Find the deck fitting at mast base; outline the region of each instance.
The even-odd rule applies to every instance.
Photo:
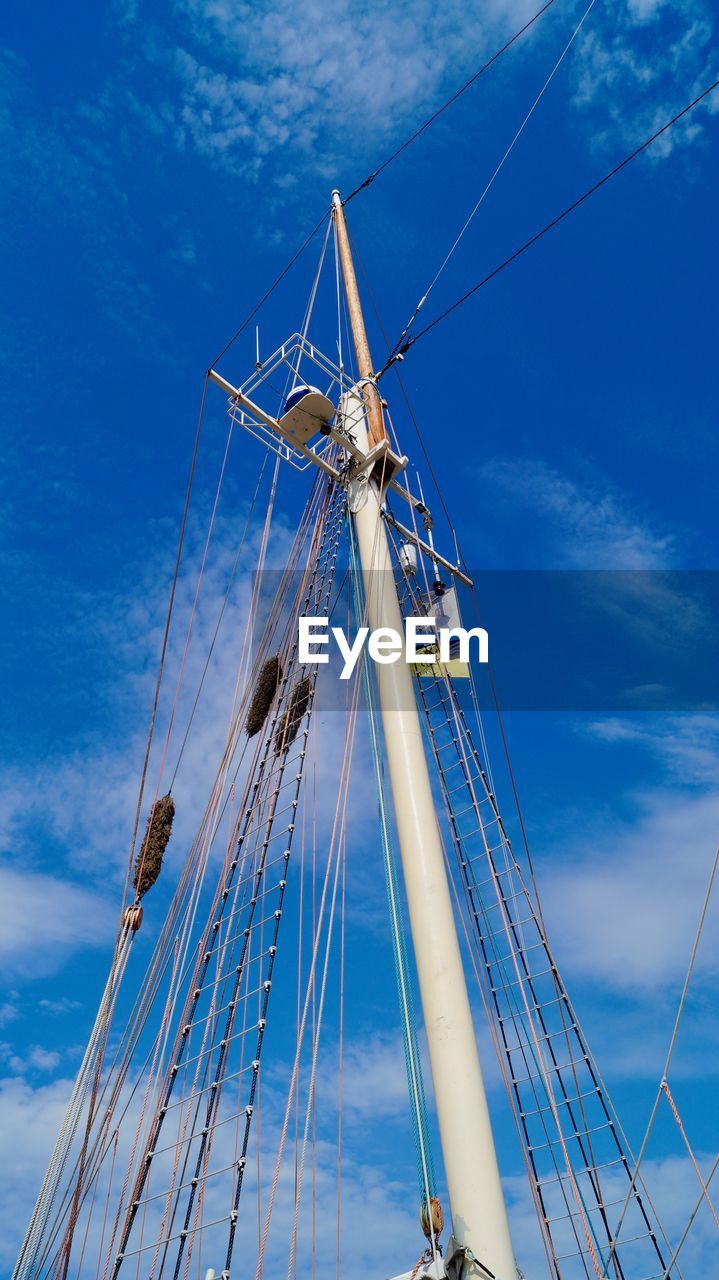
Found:
[[[471,1249],[457,1244],[453,1236],[449,1238],[445,1257],[438,1253],[434,1258],[430,1257],[412,1270],[392,1278],[392,1280],[462,1280],[467,1264],[473,1263],[477,1267],[479,1276],[488,1280],[515,1280],[519,1272],[510,1277],[496,1275],[487,1268],[476,1258]]]
[[[449,1280],[462,1280],[469,1264],[473,1264],[478,1270],[480,1277],[490,1280],[515,1280],[520,1274],[519,1270],[515,1265],[515,1273],[510,1277],[496,1275],[478,1259],[470,1248],[458,1244],[452,1235],[448,1241],[445,1259],[445,1271]]]

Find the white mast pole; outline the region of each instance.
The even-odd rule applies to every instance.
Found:
[[[377,680],[386,751],[433,1082],[455,1243],[468,1252],[463,1277],[487,1277],[488,1273],[500,1280],[515,1280],[516,1268],[453,910],[410,668],[402,659],[389,665],[377,664]],[[369,627],[390,627],[402,634],[403,626],[381,506],[384,499],[376,480],[369,480],[367,502],[353,515],[367,601]],[[340,193],[334,190],[332,201],[347,300],[360,376],[371,380],[372,368]],[[361,387],[368,414],[352,413],[351,428],[363,450],[386,434],[377,388],[370,381]]]

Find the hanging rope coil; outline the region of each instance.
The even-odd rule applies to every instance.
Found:
[[[290,623],[282,624],[284,603],[290,620],[301,612],[326,610],[344,515],[344,492],[318,478],[302,521],[303,531],[293,563],[295,571],[303,561],[299,584],[289,569],[267,635],[282,654],[283,674],[271,729],[257,748],[235,824],[234,853],[228,855],[192,959],[181,974],[182,1002],[177,1000],[161,1068],[146,1119],[138,1129],[111,1234],[105,1246],[103,1276],[116,1276],[126,1259],[146,1256],[149,1272],[187,1277],[193,1251],[206,1232],[221,1225],[203,1222],[205,1182],[218,1174],[214,1135],[230,1119],[220,1109],[230,1081],[243,1080],[243,1096],[235,1102],[236,1132],[232,1207],[221,1223],[227,1225],[225,1271],[230,1271],[253,1112],[259,1112],[259,1067],[290,856],[307,746],[308,727],[291,754],[286,736],[277,751],[279,717],[294,700],[297,739],[300,719],[311,711],[314,675],[303,706],[289,682],[297,668],[297,635]],[[160,1218],[146,1231],[145,1214],[152,1203],[164,1204]],[[165,1120],[177,1108],[177,1138]],[[243,707],[236,726],[241,733],[247,718]],[[257,1018],[247,1016],[251,1005],[257,1009]]]
[[[274,656],[266,660],[258,675],[245,724],[245,730],[249,739],[258,734],[264,725],[275,697],[280,686],[283,673],[282,661],[276,653]]]
[[[149,817],[145,836],[136,860],[133,878],[138,903],[156,882],[161,871],[164,855],[171,836],[175,812],[175,804],[171,795],[167,794],[156,801]]]

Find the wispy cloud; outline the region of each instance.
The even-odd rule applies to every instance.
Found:
[[[347,160],[357,160],[414,124],[532,12],[525,0],[499,0],[475,13],[456,0],[440,6],[421,0],[398,10],[376,1],[340,0],[329,12],[321,0],[274,0],[258,9],[241,0],[176,0],[170,22],[149,22],[135,3],[122,6],[120,22],[125,31],[141,32],[134,49],[155,70],[156,90],[152,97],[127,83],[116,87],[127,109],[159,138],[181,150],[194,150],[218,169],[256,181],[272,156],[280,161],[272,173],[277,191],[295,186],[307,170],[330,179]],[[579,121],[588,121],[594,146],[644,135],[699,83],[708,68],[712,21],[703,0],[612,0],[594,10],[573,54],[569,96]],[[660,157],[702,133],[698,116],[666,139],[653,152]],[[528,37],[542,49],[551,18]]]
[[[597,7],[592,28],[585,33],[579,45],[574,70],[575,86],[574,105],[593,128],[593,146],[603,148],[636,144],[661,125],[715,78],[713,14],[704,0],[619,0]],[[655,161],[667,157],[676,149],[703,136],[706,114],[718,111],[719,106],[713,97],[706,104],[658,141],[647,155]]]
[[[609,484],[581,484],[538,458],[520,457],[512,460],[500,458],[489,461],[481,470],[481,478],[511,507],[521,508],[524,516],[534,521],[547,540],[554,567],[590,569],[652,569],[669,567],[675,560],[676,553],[674,535],[655,531],[650,522],[632,510],[632,502]]]
[[[429,109],[448,85],[455,87],[466,68],[477,64],[484,54],[531,13],[526,0],[499,0],[476,14],[456,0],[440,6],[421,0],[409,6],[390,8],[378,1],[341,0],[329,10],[318,0],[300,4],[279,0],[258,8],[239,0],[177,0],[172,26],[146,28],[140,47],[145,58],[159,70],[165,89],[153,102],[134,100],[134,106],[152,130],[181,149],[192,148],[223,170],[257,179],[270,155],[281,155],[285,169],[274,174],[277,186],[292,187],[307,168],[330,177],[339,162],[362,156]],[[124,19],[133,22],[130,9]]]
[[[588,723],[581,731],[609,744],[640,746],[650,753],[653,759],[662,764],[673,779],[683,785],[715,786],[719,772],[719,718],[713,715],[680,715],[660,718],[635,717],[630,719],[611,717]]]
[[[663,1226],[673,1244],[677,1241],[697,1200],[700,1189],[688,1157],[672,1155],[664,1158],[650,1158],[643,1162],[642,1173]],[[536,1216],[525,1179],[516,1177],[505,1180],[505,1190],[509,1200],[518,1259],[524,1275],[540,1277],[547,1274],[547,1265],[536,1223]],[[680,1257],[684,1275],[693,1276],[716,1267],[719,1254],[716,1231],[709,1212],[705,1208],[696,1221]],[[622,1171],[605,1170],[602,1179],[605,1201],[613,1206],[608,1212],[616,1218],[625,1193],[626,1181]],[[709,1158],[699,1155],[706,1176]],[[626,1256],[633,1257],[630,1245]]]
[[[20,1015],[17,1004],[12,1001],[5,1001],[0,1007],[0,1030],[17,1020]]]
[[[649,791],[635,797],[635,812],[631,820],[599,814],[594,826],[585,818],[580,836],[557,852],[543,874],[543,896],[560,960],[569,974],[604,983],[619,992],[647,992],[680,983],[685,973],[719,831],[719,795],[708,792],[693,796],[683,793]],[[712,977],[719,967],[719,933],[716,927],[719,899],[704,932],[703,945],[697,960],[697,976]]]
[[[213,72],[181,48],[175,52],[175,69],[186,99],[179,118],[197,146],[228,159],[243,152],[259,157],[288,143],[300,154],[324,147],[331,138],[335,148],[341,128],[361,119],[365,137],[384,137],[411,112],[432,101],[447,69],[461,49],[459,11],[453,3],[438,8],[423,1],[400,13],[377,4],[361,5],[345,0],[333,7],[331,17],[322,3],[296,5],[287,0],[277,0],[260,12],[237,0],[191,0],[183,6],[196,41],[216,66],[218,43],[226,60],[242,69],[239,75]],[[474,23],[466,43],[472,44],[478,32]]]
[[[0,866],[0,957],[6,972],[37,976],[57,969],[72,952],[103,944],[112,937],[117,913],[102,895],[61,875],[37,874],[27,868]]]
[[[82,1007],[82,1003],[68,996],[64,996],[57,999],[42,998],[38,1003],[43,1012],[52,1016],[64,1016]]]
[[[0,1048],[0,1060],[6,1062],[12,1074],[23,1075],[29,1072],[44,1075],[54,1074],[61,1061],[61,1055],[56,1051],[47,1049],[38,1045],[31,1046],[23,1050],[22,1054],[13,1053],[10,1046],[2,1044]]]

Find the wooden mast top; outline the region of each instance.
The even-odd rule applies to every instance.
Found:
[[[338,248],[359,374],[363,381],[362,390],[367,409],[368,432],[371,446],[377,445],[384,439],[388,439],[388,434],[385,426],[379,394],[373,380],[374,374],[349,240],[343,206],[339,191],[334,190],[332,194],[333,213],[337,235]]]

